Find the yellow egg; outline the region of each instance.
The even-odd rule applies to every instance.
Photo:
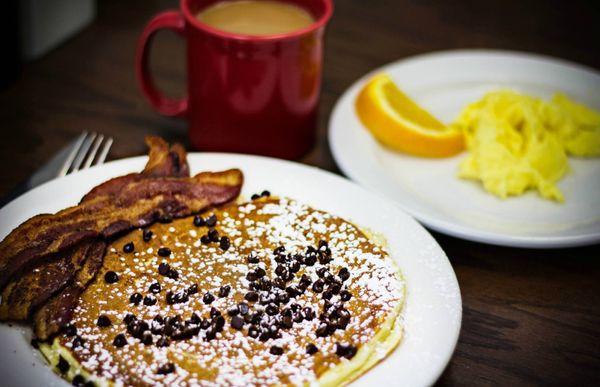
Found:
[[[459,167],[459,177],[481,181],[486,190],[502,198],[514,195],[520,195],[530,189],[537,189],[542,197],[562,202],[564,198],[556,184],[569,170],[567,155],[587,157],[600,156],[600,114],[580,104],[576,103],[563,94],[557,94],[549,101],[506,90],[489,92],[480,100],[465,107],[452,125],[464,133],[469,154]]]

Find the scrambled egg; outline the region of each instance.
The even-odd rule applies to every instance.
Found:
[[[549,101],[506,90],[490,92],[480,100],[465,107],[453,124],[464,133],[469,154],[459,167],[459,177],[469,179],[480,180],[486,190],[502,198],[512,195],[519,195],[530,189],[537,189],[542,197],[560,202],[564,201],[563,195],[555,183],[569,170],[568,155],[574,156],[591,157],[600,156],[600,114],[595,111],[573,101],[563,94],[557,94]]]

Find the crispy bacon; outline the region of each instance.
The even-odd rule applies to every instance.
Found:
[[[56,333],[71,320],[74,308],[77,304],[79,297],[89,284],[95,277],[102,265],[106,247],[106,242],[102,241],[97,241],[89,244],[83,266],[75,275],[73,281],[71,282],[36,311],[33,318],[34,324],[34,331],[38,339],[44,340]]]
[[[34,309],[41,305],[61,289],[73,278],[84,262],[84,257],[93,242],[81,243],[74,248],[54,255],[35,264],[19,276],[13,277],[2,292],[2,300],[0,304],[0,320],[26,320]],[[134,173],[112,179],[94,188],[83,198],[82,202],[88,201],[100,196],[113,197],[129,183],[151,177],[177,176],[182,177],[189,176],[189,170],[184,149],[178,143],[170,147],[163,139],[156,137],[147,137],[146,142],[149,148],[149,159],[142,173]]]
[[[165,216],[181,217],[199,212],[210,206],[223,204],[236,198],[240,191],[243,179],[241,171],[233,169],[222,172],[204,172],[190,178],[151,178],[130,182],[120,192],[109,198],[99,196],[54,214],[39,215],[30,219],[14,230],[0,244],[0,288],[4,288],[9,278],[26,265],[40,258],[66,250],[79,243],[97,238],[108,238],[136,227],[144,227]]]
[[[146,226],[163,216],[180,217],[199,212],[209,206],[223,204],[238,196],[244,178],[238,169],[215,173],[205,172],[190,178],[185,150],[178,144],[171,147],[160,138],[150,137],[145,140],[150,148],[149,159],[143,172],[111,179],[91,190],[78,205],[53,214],[38,215],[25,222],[5,238],[0,244],[0,289],[4,289],[0,303],[0,320],[21,320],[27,318],[36,307],[42,305],[34,315],[35,329],[41,339],[57,332],[62,324],[69,320],[79,296],[101,267],[104,249],[108,239],[115,235],[133,228]]]

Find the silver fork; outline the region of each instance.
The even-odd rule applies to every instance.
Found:
[[[113,143],[113,137],[106,137],[102,134],[83,132],[76,140],[74,145],[63,164],[57,175],[59,177],[81,170],[86,169],[93,165],[98,165],[103,164]],[[100,154],[96,157],[99,150]]]

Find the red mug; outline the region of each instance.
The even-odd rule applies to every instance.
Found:
[[[199,150],[251,153],[290,159],[298,158],[307,152],[315,142],[317,114],[321,83],[324,29],[333,12],[333,0],[282,0],[302,7],[310,12],[316,21],[309,26],[289,33],[265,36],[255,36],[226,32],[200,22],[195,16],[203,9],[222,0],[180,0],[180,9],[163,12],[152,18],[143,31],[138,43],[136,57],[136,73],[140,87],[147,100],[158,112],[167,116],[186,117],[189,122],[189,136],[192,147]],[[149,71],[149,46],[154,34],[163,29],[171,30],[186,38],[187,49],[188,95],[183,99],[168,98],[157,89]]]

